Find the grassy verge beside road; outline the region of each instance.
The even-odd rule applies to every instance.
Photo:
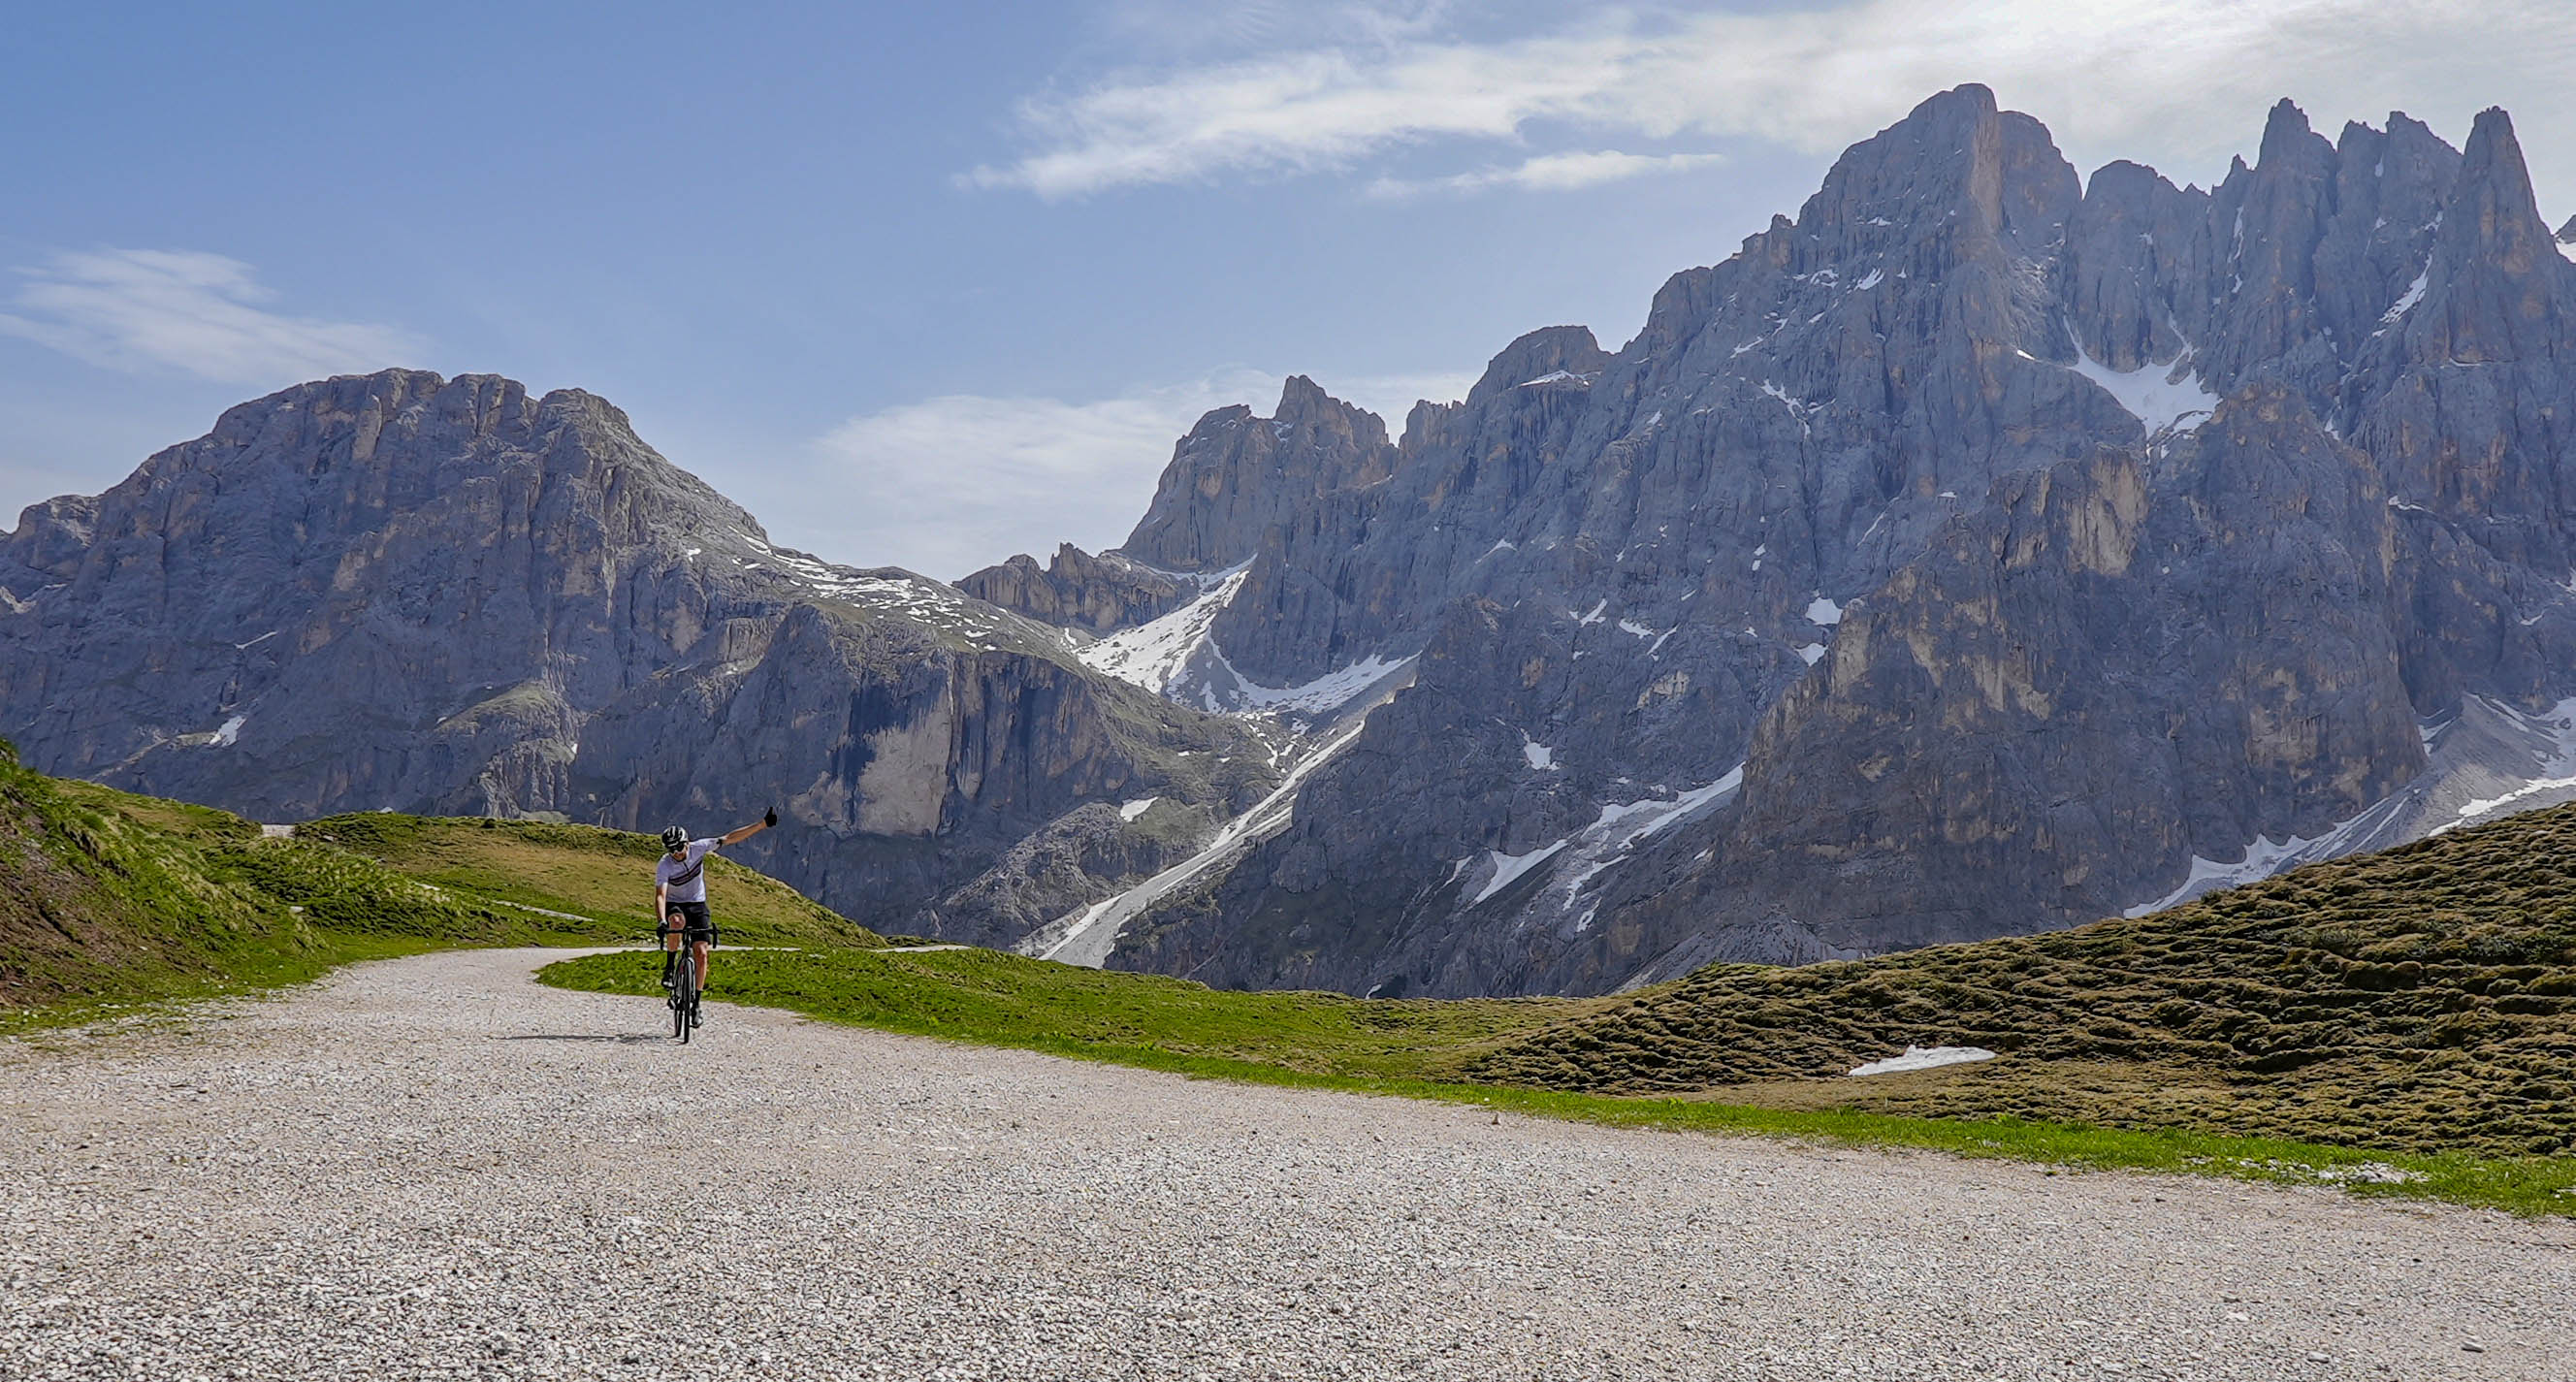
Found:
[[[1636,1097],[1471,1082],[1463,1072],[1515,1040],[1615,1009],[1632,1000],[1363,1000],[1318,993],[1239,993],[1161,977],[1088,970],[985,951],[818,950],[729,953],[719,966],[717,998],[776,1007],[851,1025],[1106,1061],[1186,1075],[1474,1104],[1519,1114],[1682,1132],[1767,1135],[2033,1161],[2073,1167],[2198,1173],[2277,1183],[2338,1185],[2363,1194],[2433,1199],[2532,1214],[2576,1213],[2576,1160],[2560,1157],[2424,1154],[2192,1131],[2082,1126],[2018,1118],[1923,1118],[1839,1108],[1763,1107],[1708,1097]],[[542,971],[544,981],[571,989],[659,997],[653,961],[640,953],[565,960]]]

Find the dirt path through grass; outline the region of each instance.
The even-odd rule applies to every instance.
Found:
[[[206,1006],[175,1026],[0,1041],[0,1150],[22,1174],[0,1211],[0,1376],[356,1376],[1156,1378],[1780,1378],[1835,1377],[2554,1378],[2576,1375],[2576,1224],[2233,1184],[1609,1129],[1323,1091],[1232,1084],[844,1029],[717,1003],[698,1042],[670,1044],[653,1001],[550,989],[527,976],[561,951],[472,951],[366,964],[278,998]],[[690,1325],[660,1307],[666,1282],[693,1278]]]

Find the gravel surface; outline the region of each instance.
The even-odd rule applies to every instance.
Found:
[[[671,1044],[656,1002],[542,989],[526,977],[555,952],[481,951],[366,964],[279,998],[206,1006],[179,1022],[0,1042],[0,1147],[19,1174],[0,1216],[0,1377],[1235,1378],[2576,1378],[2576,1226],[2261,1187],[1604,1129],[1371,1097],[1242,1086],[836,1028],[714,1004],[698,1042]]]

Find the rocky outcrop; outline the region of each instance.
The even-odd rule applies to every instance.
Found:
[[[936,928],[941,895],[984,874],[1019,841],[1098,802],[1164,796],[1218,818],[1271,784],[1270,752],[1249,727],[1191,712],[1085,669],[1062,634],[908,572],[843,568],[770,544],[756,520],[640,442],[616,408],[577,390],[532,397],[508,379],[390,371],[306,385],[228,411],[208,436],[158,454],[106,495],[35,505],[0,543],[0,719],[31,765],[280,821],[376,807],[443,813],[552,814],[646,830],[675,819],[712,831],[753,817],[773,801],[794,825],[746,845],[745,857],[839,909],[892,930]],[[1096,846],[1115,867],[1086,886],[1102,892],[1125,876],[1115,846]]]
[[[1201,593],[1198,583],[1158,571],[1113,552],[1094,555],[1068,543],[1061,545],[1045,569],[1024,553],[958,580],[956,588],[976,598],[1046,624],[1099,634],[1152,621]]]
[[[1115,807],[1103,802],[1083,806],[1017,842],[983,874],[950,892],[938,905],[937,934],[961,942],[1007,949],[1060,919],[1080,912],[1111,889],[1138,884],[1184,859],[1213,832],[1209,813],[1171,800],[1136,799]]]
[[[1390,475],[1398,459],[1377,416],[1328,396],[1308,378],[1290,377],[1271,418],[1259,418],[1242,405],[1209,413],[1177,446],[1146,515],[1120,548],[1125,556],[1169,571],[1213,573],[1249,558],[1266,530],[1304,501],[1349,487],[1372,484]]]
[[[1605,355],[1579,329],[1551,328],[1507,347],[1463,404],[1415,408],[1388,480],[1308,497],[1270,526],[1209,641],[1246,674],[1290,683],[1368,658],[1418,654],[1414,683],[1298,792],[1294,824],[1204,885],[1140,918],[1111,962],[1227,983],[1391,992],[1598,991],[1712,959],[1805,960],[2064,925],[2334,850],[2412,837],[2468,810],[2548,801],[2576,762],[2576,721],[2550,709],[2576,691],[2563,419],[2576,413],[2569,264],[2538,218],[2508,121],[2489,111],[2459,151],[2403,115],[2324,140],[2288,102],[2270,113],[2258,157],[2206,192],[2118,163],[2080,184],[2038,125],[1971,86],[1935,98],[1839,160],[1816,196],[1720,264],[1674,276],[1635,341]]]

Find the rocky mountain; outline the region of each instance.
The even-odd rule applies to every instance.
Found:
[[[674,819],[711,832],[751,819],[773,800],[794,825],[744,846],[744,858],[882,930],[937,930],[1006,944],[1042,920],[1154,873],[1276,785],[1275,737],[1256,724],[1197,713],[1085,667],[1071,637],[907,571],[844,568],[771,544],[755,519],[644,445],[615,407],[579,390],[534,397],[507,379],[394,371],[305,385],[229,410],[206,437],[160,452],[108,493],[34,505],[0,545],[0,728],[34,767],[283,821],[354,809],[562,817],[647,830]]]
[[[1223,409],[1182,440],[1147,516],[1117,555],[1197,587],[1151,621],[1110,625],[1084,659],[1198,707],[1330,715],[1361,689],[1385,701],[1307,761],[1277,824],[1085,915],[1119,919],[1085,943],[1113,963],[1236,985],[1306,985],[1391,994],[1608,990],[1717,959],[1801,960],[2032,931],[2161,906],[2278,868],[2576,794],[2576,475],[2576,272],[2539,215],[2507,116],[2490,110],[2456,149],[2405,115],[2322,138],[2287,101],[2273,109],[2256,157],[2204,191],[2122,162],[2080,179],[2039,124],[1972,86],[1941,94],[1841,157],[1805,206],[1658,292],[1644,330],[1614,353],[1574,326],[1513,341],[1462,401],[1418,404],[1392,446],[1365,416],[1293,379],[1273,418]]]
[[[2205,190],[2120,162],[2079,178],[2038,122],[1963,86],[1845,152],[1806,204],[1659,291],[1642,332],[1613,351],[1574,325],[1510,342],[1462,400],[1416,405],[1399,434],[1300,376],[1268,415],[1222,408],[1182,437],[1146,514],[1119,551],[1016,558],[951,585],[775,548],[752,518],[655,454],[598,398],[402,371],[308,385],[242,406],[104,495],[37,504],[0,543],[0,726],[34,766],[279,819],[374,807],[718,827],[775,799],[799,828],[760,837],[746,857],[868,924],[1226,983],[1423,994],[1609,990],[1718,960],[1847,957],[2152,911],[2228,883],[2576,793],[2576,269],[2538,212],[2508,118],[2490,110],[2457,149],[2403,114],[2322,137],[2285,101],[2254,157]]]

